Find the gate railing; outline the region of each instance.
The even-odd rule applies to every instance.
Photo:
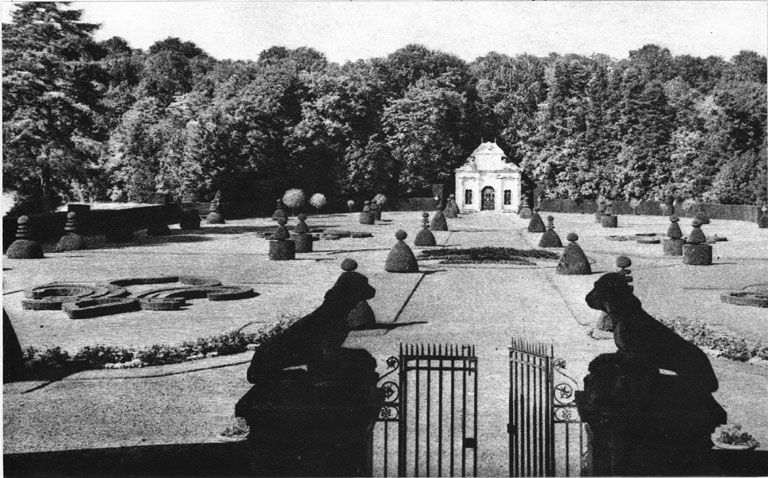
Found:
[[[477,476],[477,446],[478,364],[474,346],[464,345],[400,344],[400,356],[387,359],[388,372],[379,379],[385,396],[385,402],[380,411],[373,444],[377,451],[374,461],[374,475],[387,477],[396,468],[398,476]],[[396,437],[392,432],[391,426],[395,421],[398,425]],[[388,377],[398,371],[397,382]],[[396,466],[391,452],[397,448]]]
[[[564,373],[565,360],[555,358],[552,344],[548,346],[537,342],[513,339],[509,352],[510,369],[509,374],[510,385],[509,406],[509,454],[510,476],[569,476],[582,474],[583,429],[574,401],[577,382]]]

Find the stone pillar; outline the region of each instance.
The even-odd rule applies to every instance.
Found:
[[[251,431],[248,438],[252,472],[257,476],[372,476],[372,443],[373,427],[383,401],[383,395],[377,387],[378,377],[375,360],[367,351],[358,349],[342,349],[334,369],[320,372],[309,372],[302,370],[285,370],[269,382],[256,385],[236,404],[235,415],[245,418]]]
[[[709,393],[693,387],[676,375],[662,375],[647,362],[630,354],[616,353],[600,355],[590,363],[589,373],[584,380],[584,391],[576,393],[576,404],[582,420],[588,425],[593,461],[593,476],[647,476],[712,475],[714,466],[711,461],[711,435],[717,426],[726,422],[726,413]]]

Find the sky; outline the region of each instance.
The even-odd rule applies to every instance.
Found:
[[[630,51],[651,43],[667,48],[675,55],[687,54],[703,57],[714,55],[728,59],[743,49],[768,55],[768,1],[749,1],[556,1],[552,2],[496,1],[431,2],[398,1],[376,2],[255,1],[251,2],[119,1],[72,2],[71,6],[84,11],[84,20],[103,25],[96,35],[99,40],[117,36],[125,38],[132,47],[145,49],[155,42],[171,36],[195,43],[213,57],[220,59],[256,59],[261,51],[276,45],[292,48],[308,46],[322,52],[332,61],[339,62],[386,55],[409,43],[417,43],[455,55],[470,61],[491,51],[513,55],[525,53],[542,56],[551,52],[584,54],[603,53],[618,59],[627,57]],[[2,0],[2,22],[9,21],[10,2]]]

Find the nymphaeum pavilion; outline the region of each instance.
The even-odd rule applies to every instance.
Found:
[[[456,200],[462,212],[473,211],[484,211],[517,212],[520,206],[521,186],[521,171],[518,166],[510,162],[501,148],[494,142],[484,142],[473,151],[463,166],[455,170]]]

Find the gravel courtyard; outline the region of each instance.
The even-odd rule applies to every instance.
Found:
[[[768,290],[768,231],[748,222],[714,220],[703,228],[706,235],[726,236],[727,241],[715,243],[712,267],[684,266],[680,257],[663,257],[661,246],[607,239],[609,235],[664,234],[669,223],[665,217],[620,216],[618,229],[604,229],[589,215],[554,213],[556,229],[564,243],[567,232],[577,231],[580,244],[593,263],[591,276],[563,276],[555,273],[556,260],[536,260],[536,265],[484,264],[443,265],[434,260],[420,260],[420,274],[384,273],[384,263],[397,229],[407,230],[409,246],[422,224],[420,212],[384,212],[385,221],[374,226],[360,225],[355,214],[311,216],[307,222],[311,228],[373,232],[372,238],[314,242],[314,253],[297,255],[298,260],[287,262],[268,261],[268,242],[259,234],[275,226],[270,219],[237,220],[191,232],[174,229],[171,236],[152,238],[142,236],[133,244],[113,248],[98,243],[91,250],[49,254],[42,260],[4,260],[3,301],[22,346],[59,347],[72,353],[84,346],[100,344],[139,348],[161,343],[172,345],[237,329],[252,330],[286,315],[304,315],[318,306],[340,272],[339,265],[346,256],[355,259],[378,293],[369,301],[379,323],[415,324],[394,328],[352,332],[345,346],[366,349],[376,358],[383,373],[386,358],[397,353],[399,343],[458,343],[475,345],[479,362],[479,475],[500,476],[508,474],[508,347],[513,337],[554,344],[555,355],[566,360],[568,373],[580,383],[591,360],[599,354],[616,350],[612,340],[590,336],[598,314],[583,301],[599,274],[615,270],[615,257],[622,254],[631,257],[635,292],[649,313],[657,317],[686,317],[753,342],[768,343],[768,310],[720,303],[720,294],[729,290]],[[4,385],[3,453],[17,453],[164,444],[217,442],[219,433],[231,423],[235,403],[250,387],[244,377],[250,353],[166,366],[116,370],[93,370],[70,375],[56,382],[20,382]],[[142,311],[84,320],[70,320],[63,312],[22,310],[23,289],[55,281],[91,282],[130,277],[154,277],[162,275],[194,275],[218,279],[225,285],[247,285],[259,294],[253,298],[223,302],[196,300],[185,311]],[[721,386],[715,397],[728,413],[730,423],[740,423],[764,445],[768,447],[768,420],[762,402],[768,391],[768,367],[763,363],[746,363],[710,357]],[[540,235],[526,232],[528,221],[510,214],[479,213],[448,220],[449,232],[434,232],[440,247],[498,247],[536,248]],[[691,230],[691,219],[680,220],[684,234]]]

